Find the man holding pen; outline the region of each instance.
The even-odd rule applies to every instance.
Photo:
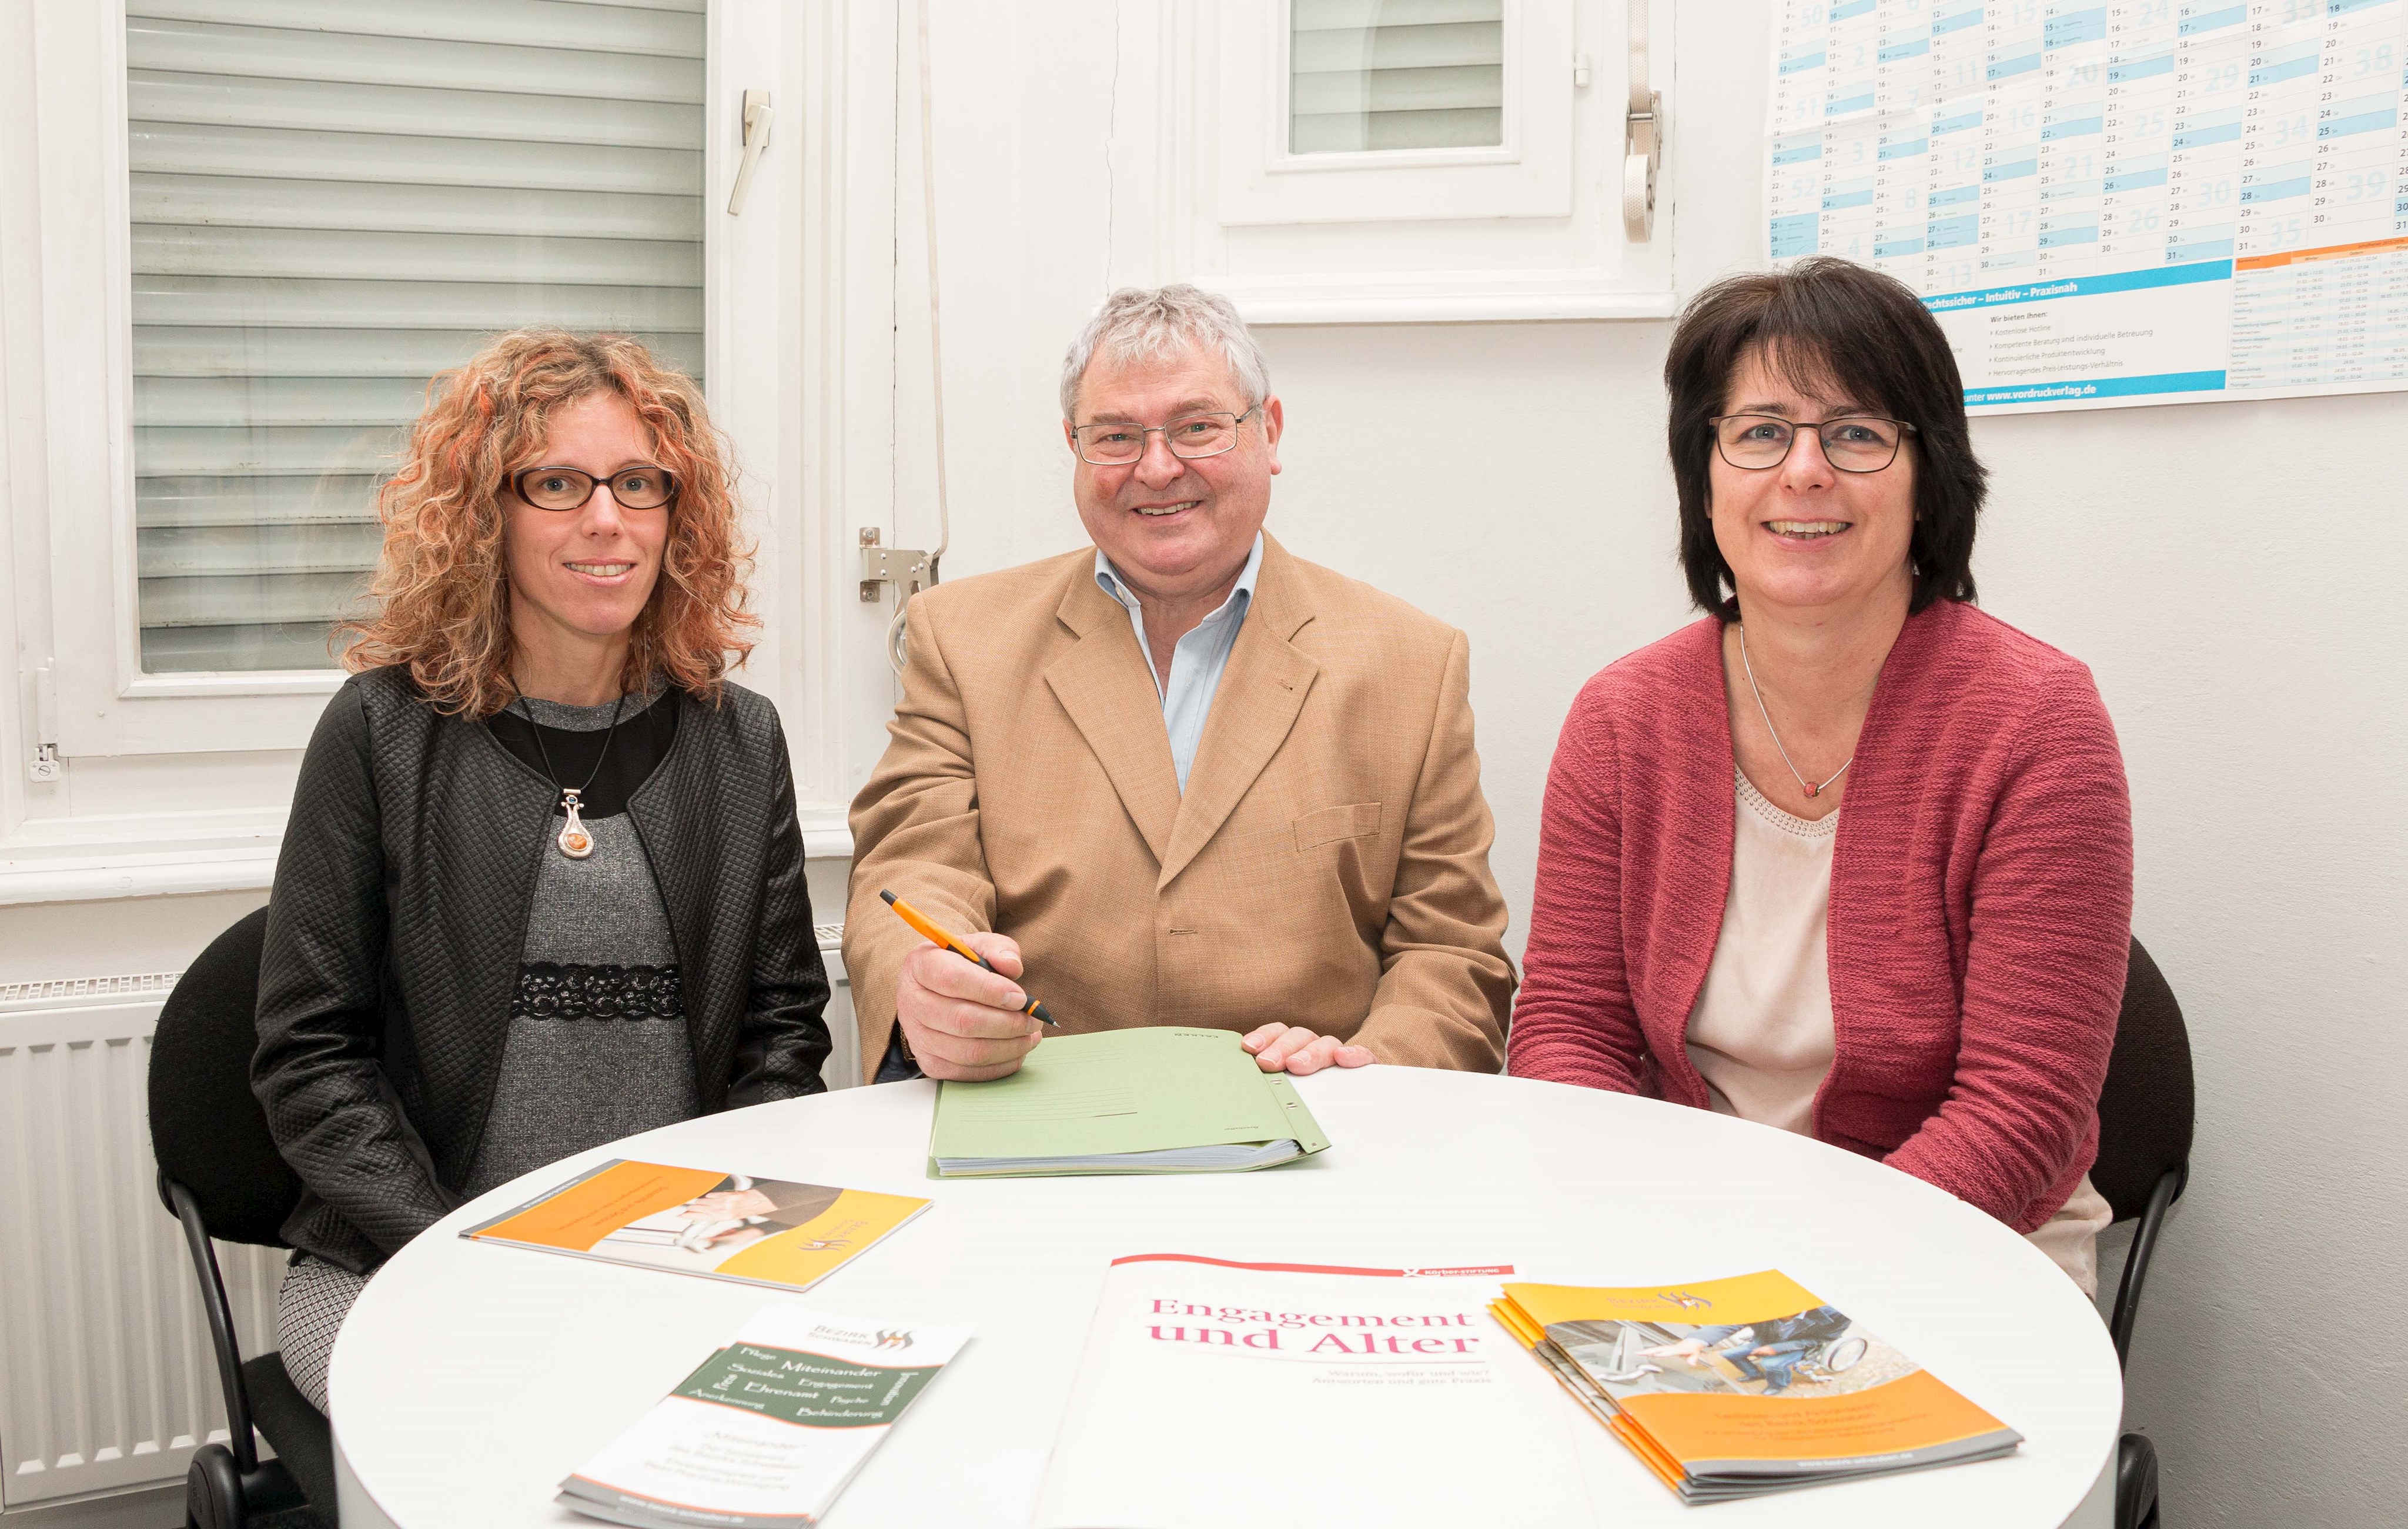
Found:
[[[910,603],[908,664],[888,748],[850,813],[855,848],[844,942],[867,1079],[1001,1077],[1044,1035],[1158,1023],[1240,1031],[1267,1072],[1389,1063],[1495,1071],[1514,976],[1501,946],[1507,911],[1486,863],[1494,827],[1478,782],[1463,634],[1388,596],[1291,555],[1263,530],[1284,418],[1259,350],[1227,299],[1180,285],[1114,293],[1069,350],[1062,392],[1077,505],[1094,548],[935,587]],[[884,891],[987,960],[984,968],[925,940],[881,899]],[[1058,1029],[1027,1012],[1039,998]]]

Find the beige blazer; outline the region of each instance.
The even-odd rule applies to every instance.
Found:
[[[874,1076],[892,1031],[900,961],[921,941],[877,896],[888,888],[957,932],[997,930],[1018,941],[1027,962],[1023,981],[1070,1033],[1140,1025],[1206,1025],[1243,1031],[1275,1019],[1355,1041],[1384,1062],[1496,1071],[1514,976],[1500,944],[1508,915],[1487,863],[1494,825],[1478,783],[1465,635],[1383,593],[1294,556],[1268,537],[1254,595],[1216,693],[1183,798],[1177,781],[1157,689],[1125,610],[1096,585],[1092,549],[932,588],[909,605],[909,663],[887,751],[851,807],[854,851],[843,950],[859,1025],[865,1079]]]

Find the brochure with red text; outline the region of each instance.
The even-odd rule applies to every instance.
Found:
[[[1994,1458],[2014,1451],[2021,1436],[1856,1321],[1776,1271],[1672,1287],[1598,1288],[1507,1283],[1493,1312],[1604,1425],[1685,1501],[1711,1502],[1833,1481]]]
[[[612,1159],[515,1209],[460,1233],[464,1238],[536,1248],[604,1261],[796,1290],[810,1286],[865,1251],[928,1206],[925,1199],[624,1160]]]
[[[726,1529],[780,1529],[815,1524],[906,1410],[968,1339],[967,1330],[864,1320],[784,1305],[757,1311],[724,1346],[635,1424],[562,1483],[556,1503],[584,1515],[646,1529],[705,1525]]]
[[[1485,1310],[1511,1267],[1412,1270],[1239,1262],[1192,1255],[1151,1254],[1116,1260],[1108,1273],[1040,1493],[1034,1529],[1319,1529],[1331,1524],[1379,1524],[1383,1529],[1454,1529],[1490,1524],[1526,1529],[1586,1529],[1596,1522],[1570,1433],[1580,1422]]]

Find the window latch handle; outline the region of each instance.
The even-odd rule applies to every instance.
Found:
[[[937,582],[936,557],[924,550],[882,547],[879,527],[864,526],[859,529],[862,561],[859,595],[863,603],[875,603],[882,599],[884,584],[894,584],[898,601],[887,631],[888,658],[896,675],[904,673],[907,658],[906,613],[910,599]]]
[[[30,675],[34,704],[31,710],[36,726],[35,747],[28,760],[29,779],[41,783],[56,782],[61,776],[61,760],[57,744],[59,735],[56,679],[53,664],[46,660]]]
[[[763,90],[745,90],[742,98],[742,155],[726,210],[731,217],[741,214],[759,159],[767,143],[774,113],[770,93]]]
[[[1648,75],[1648,0],[1628,0],[1628,95],[1626,118],[1626,138],[1622,182],[1622,209],[1626,236],[1634,244],[1650,240],[1656,196],[1656,183],[1665,136],[1660,93],[1650,90]]]

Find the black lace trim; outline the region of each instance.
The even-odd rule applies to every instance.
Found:
[[[681,1019],[681,976],[678,966],[629,966],[528,962],[521,966],[510,1017],[550,1019]]]

